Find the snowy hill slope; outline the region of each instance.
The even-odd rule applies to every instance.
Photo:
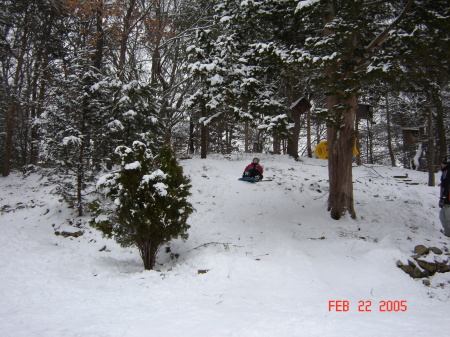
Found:
[[[445,325],[450,294],[450,273],[438,274],[430,278],[430,287],[424,286],[421,279],[413,279],[396,267],[396,260],[408,261],[416,244],[448,250],[450,240],[441,234],[437,207],[438,187],[427,187],[426,173],[379,166],[354,167],[354,188],[357,219],[332,220],[326,210],[327,194],[327,169],[325,161],[304,158],[298,163],[285,156],[260,155],[267,181],[254,184],[238,181],[243,169],[253,158],[249,155],[239,154],[228,157],[212,156],[205,160],[196,158],[182,162],[185,172],[192,179],[191,202],[197,211],[190,218],[189,240],[170,242],[158,255],[158,271],[144,271],[137,249],[121,249],[114,241],[101,238],[99,233],[85,225],[86,218],[78,225],[68,225],[74,215],[50,193],[52,187],[35,175],[23,178],[17,174],[0,180],[0,271],[0,336],[349,336],[447,336]],[[78,237],[55,235],[55,231],[84,232]],[[406,174],[415,185],[409,185],[394,177]],[[387,312],[383,301],[403,305]]]

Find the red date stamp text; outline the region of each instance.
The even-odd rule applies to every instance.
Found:
[[[374,302],[369,300],[363,301],[358,301],[358,305],[354,306],[347,300],[329,300],[328,303],[328,311],[341,312],[348,312],[352,309],[356,308],[358,312],[375,312],[373,311],[382,312],[405,312],[408,310],[407,301],[398,301],[400,300],[393,301],[389,300],[385,301]]]

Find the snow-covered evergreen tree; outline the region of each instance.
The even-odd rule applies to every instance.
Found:
[[[183,174],[182,168],[178,164],[174,153],[170,146],[164,145],[155,157],[152,152],[143,142],[134,141],[132,147],[121,146],[116,149],[116,153],[121,157],[120,169],[101,178],[98,183],[99,188],[104,190],[107,197],[113,201],[114,205],[110,211],[106,220],[101,215],[105,208],[98,203],[93,206],[98,217],[91,223],[107,237],[113,237],[122,247],[135,246],[139,249],[145,269],[153,269],[156,262],[156,254],[161,245],[177,237],[187,240],[187,231],[189,226],[186,222],[193,210],[192,205],[186,200],[190,188],[189,181]]]
[[[103,167],[113,165],[115,148],[120,145],[130,146],[134,140],[139,140],[153,150],[158,148],[162,138],[159,128],[159,120],[157,114],[157,96],[149,84],[136,81],[124,83],[113,76],[103,76],[84,58],[74,58],[65,75],[54,86],[48,96],[48,103],[45,112],[39,120],[43,130],[43,158],[52,168],[52,179],[59,184],[58,191],[72,207],[77,207],[78,214],[82,215],[85,202],[86,189],[93,178]]]
[[[89,181],[92,181],[95,171],[94,163],[95,145],[97,144],[96,131],[98,127],[102,122],[102,108],[97,97],[91,88],[94,83],[99,80],[99,74],[89,66],[86,60],[82,57],[73,59],[71,65],[67,69],[67,73],[50,89],[46,108],[39,121],[42,127],[43,137],[42,141],[43,147],[42,158],[51,169],[50,178],[59,185],[57,190],[70,205],[77,208],[79,215],[83,215],[83,210],[85,199],[85,190]]]
[[[199,89],[189,100],[189,105],[203,104],[205,112],[202,116],[202,123],[208,124],[223,114],[232,113],[236,119],[251,122],[257,129],[267,131],[271,134],[284,138],[288,137],[289,120],[287,103],[279,89],[282,78],[278,51],[271,44],[259,43],[261,37],[255,36],[254,31],[260,31],[258,26],[252,26],[251,14],[258,11],[250,5],[257,6],[259,2],[243,2],[239,4],[232,1],[226,1],[216,6],[216,25],[219,29],[198,30],[197,44],[187,49],[191,54],[191,64],[189,68],[192,75],[198,79]]]
[[[143,142],[153,151],[159,148],[162,138],[159,117],[157,113],[159,108],[159,95],[156,90],[146,81],[133,80],[129,82],[124,82],[114,75],[102,77],[102,80],[94,84],[91,88],[96,95],[101,98],[102,108],[102,122],[99,126],[96,148],[99,158],[111,160],[111,156],[117,146],[121,145],[130,146],[136,140]]]

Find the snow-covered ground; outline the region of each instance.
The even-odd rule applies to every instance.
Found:
[[[448,250],[450,239],[441,234],[437,205],[439,187],[427,187],[427,173],[380,166],[354,167],[354,190],[357,219],[332,220],[327,211],[327,162],[303,157],[298,163],[285,156],[260,155],[261,163],[265,168],[265,178],[273,180],[254,184],[238,181],[243,169],[252,160],[252,155],[236,154],[229,157],[213,156],[204,160],[195,158],[181,162],[192,181],[191,202],[196,209],[190,219],[191,228],[187,242],[175,241],[163,247],[158,255],[157,271],[144,271],[139,254],[135,248],[121,248],[112,240],[104,239],[82,219],[80,227],[68,225],[75,213],[50,193],[53,187],[34,174],[24,178],[18,172],[0,181],[0,336],[93,336],[97,337],[202,336],[448,336],[450,273],[438,274],[432,277],[430,286],[425,286],[420,278],[415,280],[396,267],[396,260],[407,262],[417,244]],[[78,237],[55,236],[55,231],[80,231],[85,233]],[[403,311],[380,311],[396,303]],[[393,176],[408,174],[411,185]]]

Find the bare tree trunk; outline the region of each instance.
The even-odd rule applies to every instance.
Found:
[[[189,132],[189,154],[194,154],[195,150],[194,145],[194,134],[195,126],[191,116],[189,124],[190,125]]]
[[[339,125],[328,127],[327,133],[328,147],[328,163],[330,192],[328,202],[328,209],[331,213],[332,218],[338,220],[347,212],[350,214],[351,218],[356,218],[356,214],[354,208],[352,175],[352,166],[353,150],[355,139],[354,121],[356,109],[357,101],[355,94],[352,94],[346,102],[349,106],[349,110],[343,112],[342,121]],[[327,96],[327,107],[333,112],[335,106],[340,100],[337,95]]]
[[[160,244],[158,244],[153,241],[146,239],[142,239],[142,241],[141,242],[137,244],[140,254],[144,264],[144,269],[147,270],[152,270],[154,267],[156,263],[156,255]]]
[[[97,33],[96,40],[96,46],[93,60],[93,64],[99,73],[100,72],[102,67],[103,52],[104,44],[103,21],[103,1],[100,1],[96,10],[96,28],[97,30],[96,35]]]
[[[20,105],[18,101],[18,92],[19,82],[21,78],[22,73],[22,69],[24,61],[24,56],[26,51],[28,40],[28,36],[27,21],[25,18],[25,26],[23,34],[21,40],[21,46],[20,53],[18,57],[13,81],[12,85],[11,102],[10,108],[6,116],[6,135],[5,152],[5,156],[2,174],[5,177],[9,175],[11,170],[11,164],[13,148],[13,138],[15,130],[15,124],[17,115],[19,111]]]
[[[279,137],[275,136],[273,138],[273,153],[276,154],[281,154],[281,143]]]
[[[356,162],[358,166],[361,166],[362,164],[361,153],[361,149],[359,140],[358,135],[359,137],[359,120],[358,116],[355,116],[355,135],[357,136],[356,141],[356,145],[358,153],[358,154],[356,157]]]
[[[441,93],[439,89],[439,91],[433,94],[434,98],[433,100],[435,104],[436,108],[436,126],[438,138],[439,148],[439,159],[443,158],[444,156],[448,154],[445,126],[444,119],[444,114],[445,114],[441,97]],[[439,79],[438,82],[439,87],[442,88],[444,84],[442,79]]]
[[[309,158],[312,158],[312,154],[311,137],[311,112],[309,108],[307,111],[307,154]]]
[[[245,124],[244,130],[245,138],[245,146],[244,150],[247,154],[249,151],[249,123],[246,119]]]
[[[367,132],[367,159],[370,164],[372,164],[374,163],[373,156],[373,135],[371,131],[371,124],[369,121],[369,119],[366,120]]]
[[[201,156],[202,160],[207,158],[208,142],[208,128],[204,123],[204,121],[202,121],[201,126]],[[201,111],[202,117],[207,117],[207,114],[206,107],[205,103],[201,103]]]
[[[119,77],[122,80],[124,80],[125,70],[124,68],[126,60],[127,43],[130,31],[132,25],[131,21],[136,2],[136,0],[130,0],[130,2],[125,16],[123,20],[123,24],[124,26],[123,31],[121,37],[120,49],[119,58],[119,63],[118,67],[120,72]]]
[[[84,168],[85,170],[83,159],[84,161],[84,146],[85,145],[81,144],[81,147],[78,160],[79,161],[77,167],[77,206],[78,216],[83,216],[83,195],[82,195],[84,180]]]
[[[47,90],[47,84],[50,77],[48,69],[49,60],[47,55],[44,55],[44,61],[42,67],[43,79],[40,84],[38,97],[37,99],[38,105],[35,110],[30,117],[35,118],[39,118],[42,113],[42,102],[44,101]],[[39,144],[41,139],[39,130],[37,126],[32,126],[31,131],[31,140],[30,159],[30,163],[34,165],[38,165],[39,155]]]
[[[435,186],[435,181],[434,160],[434,155],[435,157],[434,148],[433,126],[433,115],[431,106],[429,106],[428,109],[428,133],[429,137],[428,142],[428,178],[429,176],[428,182],[428,186]]]
[[[90,134],[88,128],[88,119],[91,112],[89,108],[89,104],[88,99],[85,99],[83,103],[84,107],[82,113],[81,120],[80,131],[83,136],[81,140],[78,157],[78,161],[76,170],[77,178],[77,204],[78,216],[83,216],[83,193],[85,182],[85,178],[87,166],[87,162],[86,158],[88,154],[89,150]]]
[[[288,142],[288,154],[294,158],[296,159],[299,157],[298,152],[298,145],[300,130],[300,118],[294,120],[294,126],[292,134],[292,138]]]
[[[387,145],[390,158],[392,167],[396,166],[394,153],[392,145],[392,140],[391,121],[390,104],[389,97],[389,93],[385,93],[386,105],[386,111],[387,131]]]
[[[226,142],[226,154],[231,154],[232,150],[233,131],[233,124],[226,122],[225,126]]]
[[[49,53],[49,44],[44,44],[38,48],[36,60],[39,60],[36,62],[35,79],[33,85],[33,101],[37,102],[37,106],[31,110],[31,118],[33,119],[40,118],[43,110],[43,102],[46,96],[47,88],[50,78],[50,72],[48,66],[51,60],[51,57]],[[31,128],[30,157],[30,163],[37,166],[39,158],[39,146],[41,139],[40,131],[38,125],[32,125]],[[43,36],[46,37],[50,35],[55,24],[56,11],[51,11],[46,21]],[[40,77],[40,82],[38,86],[37,82]],[[41,77],[39,74],[42,72]]]
[[[234,129],[234,125],[230,125],[229,130],[229,142],[228,146],[229,146],[228,154],[231,154],[233,150],[233,145]]]

